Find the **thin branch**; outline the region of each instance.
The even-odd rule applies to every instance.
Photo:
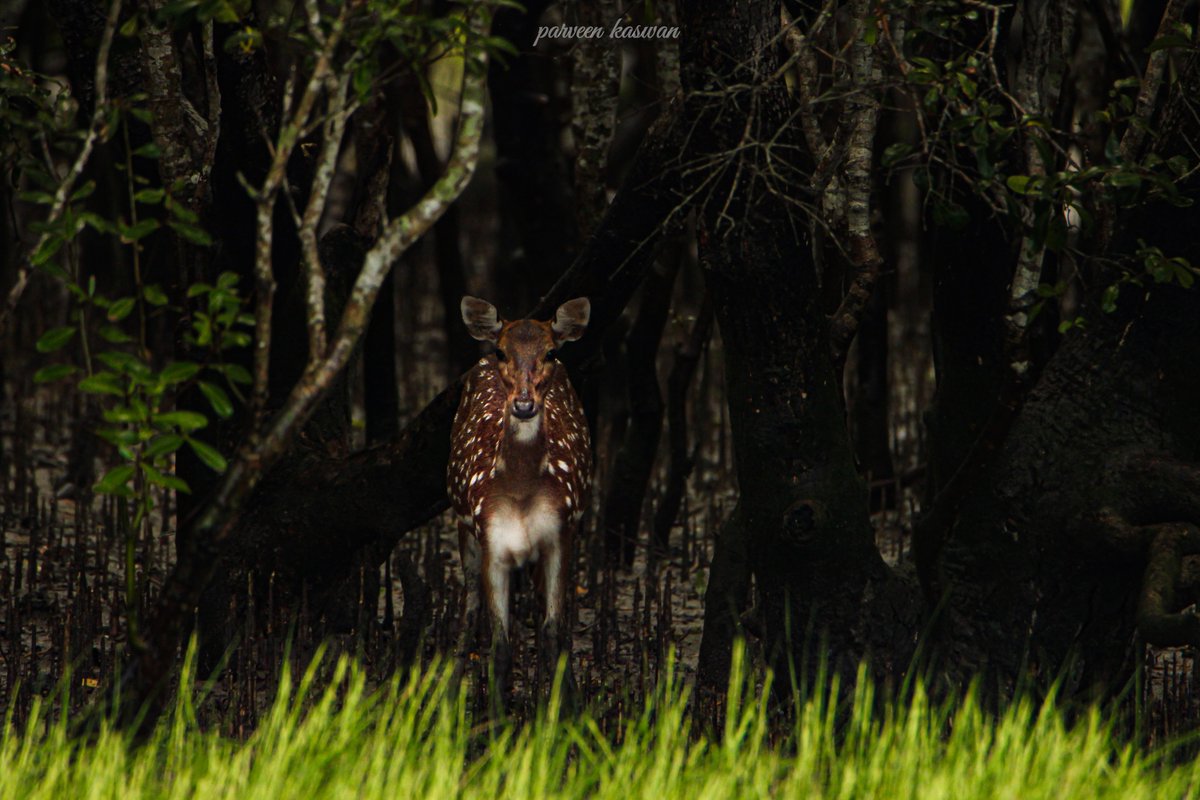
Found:
[[[325,80],[329,113],[325,126],[322,145],[307,205],[299,225],[298,235],[302,246],[306,291],[309,363],[313,363],[324,357],[326,344],[325,275],[318,252],[317,229],[325,209],[327,197],[337,165],[347,118],[345,107],[350,74],[348,70],[340,80],[330,73]]]
[[[44,224],[47,228],[41,235],[22,262],[14,285],[9,291],[4,308],[0,312],[0,337],[5,334],[10,320],[27,285],[31,271],[34,267],[32,259],[48,242],[53,232],[47,229],[59,220],[62,215],[71,192],[86,166],[96,142],[106,127],[105,120],[107,110],[108,59],[122,4],[120,0],[112,0],[98,51],[95,72],[95,99],[93,113],[80,150],[70,168],[55,192],[50,211]]]
[[[256,292],[254,369],[251,408],[255,425],[261,423],[266,411],[269,390],[270,340],[272,325],[272,308],[276,286],[272,269],[273,235],[273,217],[276,198],[286,176],[287,164],[311,117],[317,99],[331,70],[332,60],[342,36],[346,10],[345,5],[323,44],[302,96],[290,116],[286,116],[272,153],[272,162],[262,187],[256,194],[257,230],[254,265]],[[289,88],[295,85],[294,78],[288,77]],[[286,95],[290,109],[291,90]]]

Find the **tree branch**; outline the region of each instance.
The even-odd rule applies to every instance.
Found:
[[[877,63],[876,46],[867,40],[866,25],[874,23],[871,0],[855,0],[850,6],[856,25],[850,56],[850,72],[857,90],[846,100],[850,114],[850,131],[846,159],[846,220],[850,266],[856,272],[853,281],[832,320],[830,335],[835,364],[843,365],[850,345],[858,329],[880,274],[883,260],[871,228],[871,203],[873,152],[880,108],[878,95],[881,73]]]
[[[286,176],[286,168],[295,147],[308,125],[318,97],[331,70],[331,63],[342,35],[346,10],[344,6],[330,34],[324,41],[302,96],[292,112],[292,88],[295,83],[295,75],[290,76],[284,99],[284,118],[272,155],[272,162],[262,187],[254,192],[258,233],[255,246],[254,270],[256,279],[255,340],[251,418],[256,428],[260,425],[265,414],[269,395],[270,345],[274,296],[276,285],[272,268],[273,236],[273,217],[276,198]]]
[[[321,360],[311,362],[282,408],[267,425],[256,430],[239,451],[213,495],[193,520],[187,546],[165,584],[147,629],[147,640],[134,642],[135,656],[121,678],[118,702],[118,721],[127,726],[136,721],[142,733],[149,731],[161,713],[163,690],[184,630],[191,619],[200,596],[217,567],[219,555],[236,526],[245,502],[268,470],[283,454],[295,430],[308,418],[350,356],[362,334],[383,277],[404,250],[423,234],[466,187],[477,165],[483,122],[486,85],[485,52],[479,53],[480,64],[465,63],[458,133],[445,174],[411,210],[388,224],[367,255],[342,316],[333,344]],[[476,41],[487,35],[491,17],[490,9],[479,5],[470,11],[470,38]],[[321,54],[326,66],[319,65],[313,74],[325,72],[341,27],[339,23],[330,33]],[[294,144],[298,128],[289,124],[280,138],[280,151]],[[310,108],[317,92],[311,81],[299,105]],[[298,110],[296,118],[307,117],[309,112]]]
[[[1160,48],[1150,53],[1142,79],[1135,105],[1134,114],[1120,142],[1120,154],[1123,161],[1139,161],[1157,104],[1157,98],[1163,82],[1163,76],[1170,54],[1170,48]],[[1178,25],[1185,3],[1178,0],[1168,0],[1154,39],[1168,34]]]

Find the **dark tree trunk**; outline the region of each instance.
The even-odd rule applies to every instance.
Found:
[[[876,288],[867,306],[855,340],[857,348],[853,378],[854,386],[850,422],[856,456],[860,471],[873,482],[890,481],[894,476],[889,429],[889,354],[888,293],[882,281]],[[894,486],[881,485],[872,492],[872,506],[892,507],[894,501]]]
[[[700,251],[724,344],[726,383],[740,494],[737,507],[720,534],[705,599],[705,628],[700,657],[700,682],[705,694],[724,691],[729,651],[749,571],[754,576],[767,655],[786,692],[790,667],[814,670],[822,656],[814,645],[821,641],[829,650],[828,668],[850,676],[868,650],[883,652],[882,667],[907,654],[893,642],[878,642],[859,624],[872,603],[891,602],[883,590],[891,577],[874,546],[864,487],[857,474],[843,413],[840,381],[831,361],[827,322],[817,305],[817,283],[810,250],[799,236],[804,227],[770,184],[787,167],[759,161],[751,151],[743,164],[726,154],[743,152],[746,135],[759,142],[789,140],[789,111],[782,81],[773,81],[779,12],[777,4],[731,7],[724,3],[695,0],[681,4],[683,74],[693,159],[709,158],[721,166],[704,198],[699,231]],[[786,145],[771,152],[774,158],[788,158]],[[727,87],[717,97],[710,90],[713,85]]]
[[[1149,539],[1129,541],[1108,535],[1096,518],[1099,512],[1137,528],[1162,523],[1200,524],[1200,481],[1171,481],[1170,470],[1200,458],[1200,427],[1193,398],[1200,396],[1200,297],[1169,287],[1152,290],[1149,301],[1133,303],[1115,317],[1097,317],[1086,331],[1069,334],[1027,401],[991,471],[963,503],[941,558],[948,589],[937,637],[945,669],[957,679],[983,672],[1004,694],[1023,675],[1043,686],[1061,678],[1064,696],[1102,697],[1123,687],[1138,660],[1134,630]]]

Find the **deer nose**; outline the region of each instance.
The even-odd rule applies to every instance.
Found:
[[[526,420],[532,418],[535,413],[535,405],[533,399],[518,399],[513,402],[513,413],[519,419]]]

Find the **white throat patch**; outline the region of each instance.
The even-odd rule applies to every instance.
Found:
[[[515,439],[518,443],[525,444],[531,443],[537,436],[540,430],[542,413],[540,413],[527,420],[522,420],[510,414],[510,421],[513,426],[513,434]]]

